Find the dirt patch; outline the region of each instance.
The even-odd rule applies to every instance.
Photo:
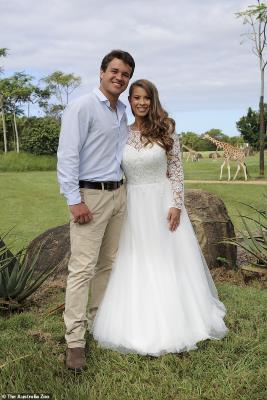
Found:
[[[266,283],[265,279],[257,279],[256,276],[249,280],[244,281],[244,276],[241,271],[241,266],[249,265],[252,262],[256,262],[256,259],[254,257],[247,253],[241,248],[237,246],[237,269],[220,267],[218,268],[214,268],[211,270],[211,274],[215,282],[226,282],[237,285],[243,287],[251,286],[259,288],[266,288]]]
[[[245,250],[238,246],[237,247],[237,265],[239,269],[242,265],[246,265],[249,264],[253,262],[256,262],[256,258],[251,255],[245,251]]]
[[[43,312],[43,309],[47,307],[45,305],[53,303],[53,298],[58,297],[58,294],[65,292],[67,275],[63,275],[61,276],[51,277],[46,280],[42,285],[29,299],[29,303],[27,302],[30,308],[38,308],[38,312]]]
[[[212,278],[214,279],[215,283],[218,283],[225,282],[233,284],[244,287],[247,286],[244,282],[242,274],[240,270],[234,270],[222,267],[218,267],[220,268],[213,268],[211,271]]]

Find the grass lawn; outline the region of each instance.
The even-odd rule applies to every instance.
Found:
[[[4,153],[0,154],[0,172],[12,172],[35,171],[41,171],[56,170],[56,155],[43,155],[39,156],[28,153],[23,152],[17,153],[13,151],[12,152]]]
[[[92,339],[89,340],[88,369],[84,374],[76,377],[64,368],[64,325],[60,314],[47,315],[48,310],[64,301],[64,291],[51,288],[50,293],[35,300],[35,305],[22,313],[0,317],[0,393],[34,393],[43,392],[53,394],[53,400],[131,400],[266,400],[266,370],[264,364],[264,352],[267,347],[266,338],[264,334],[266,319],[267,293],[253,287],[243,288],[225,283],[218,285],[220,297],[228,309],[226,323],[229,329],[228,335],[222,341],[205,341],[200,343],[198,350],[178,355],[169,354],[158,358],[140,356],[135,354],[123,355],[113,351],[100,349]]]
[[[57,184],[56,175],[55,171],[49,171],[45,172],[0,173],[0,194],[1,206],[0,210],[1,232],[6,232],[13,227],[14,228],[9,236],[10,238],[15,237],[16,241],[14,244],[16,248],[26,244],[35,237],[51,227],[61,225],[68,222],[68,210],[64,199],[59,193],[59,188]]]

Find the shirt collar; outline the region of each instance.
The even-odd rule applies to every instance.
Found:
[[[110,103],[108,99],[106,97],[100,90],[99,88],[95,88],[93,91],[96,95],[99,100],[106,103],[110,108]],[[125,111],[126,107],[126,106],[122,101],[118,99],[117,106],[117,108],[121,110],[121,111]]]

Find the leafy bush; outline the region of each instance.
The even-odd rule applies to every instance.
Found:
[[[48,155],[55,154],[57,151],[59,136],[60,129],[60,125],[59,121],[54,118],[48,117],[39,118],[35,117],[29,118],[24,118],[20,121],[21,127],[20,141],[21,149],[28,152],[38,155]]]

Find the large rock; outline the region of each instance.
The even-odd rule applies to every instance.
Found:
[[[234,227],[227,212],[226,208],[222,200],[214,194],[198,189],[185,190],[185,204],[192,224],[209,268],[212,268],[223,264],[232,267],[236,265],[237,257],[237,249],[234,245],[218,243],[224,239],[235,237]],[[218,257],[226,260],[226,263],[217,259]]]
[[[70,243],[69,224],[64,225],[58,226],[50,229],[46,231],[34,239],[30,244],[27,249],[27,253],[29,260],[33,260],[36,253],[40,248],[40,253],[36,265],[36,270],[43,271],[49,263],[51,267],[58,264],[60,272],[64,271],[67,272],[67,267],[70,256]]]
[[[223,239],[235,236],[233,225],[229,217],[225,206],[222,200],[213,194],[199,189],[191,189],[185,191],[185,203],[188,213],[209,268],[220,266],[222,263],[218,258],[226,259],[230,267],[236,264],[237,252],[236,247],[229,244],[224,244],[218,243]],[[48,230],[33,240],[30,244],[28,250],[29,259],[33,259],[34,253],[38,247],[42,242],[42,246],[36,268],[42,271],[47,264],[53,265],[60,264],[60,271],[67,271],[67,266],[70,255],[69,225],[65,224]]]

